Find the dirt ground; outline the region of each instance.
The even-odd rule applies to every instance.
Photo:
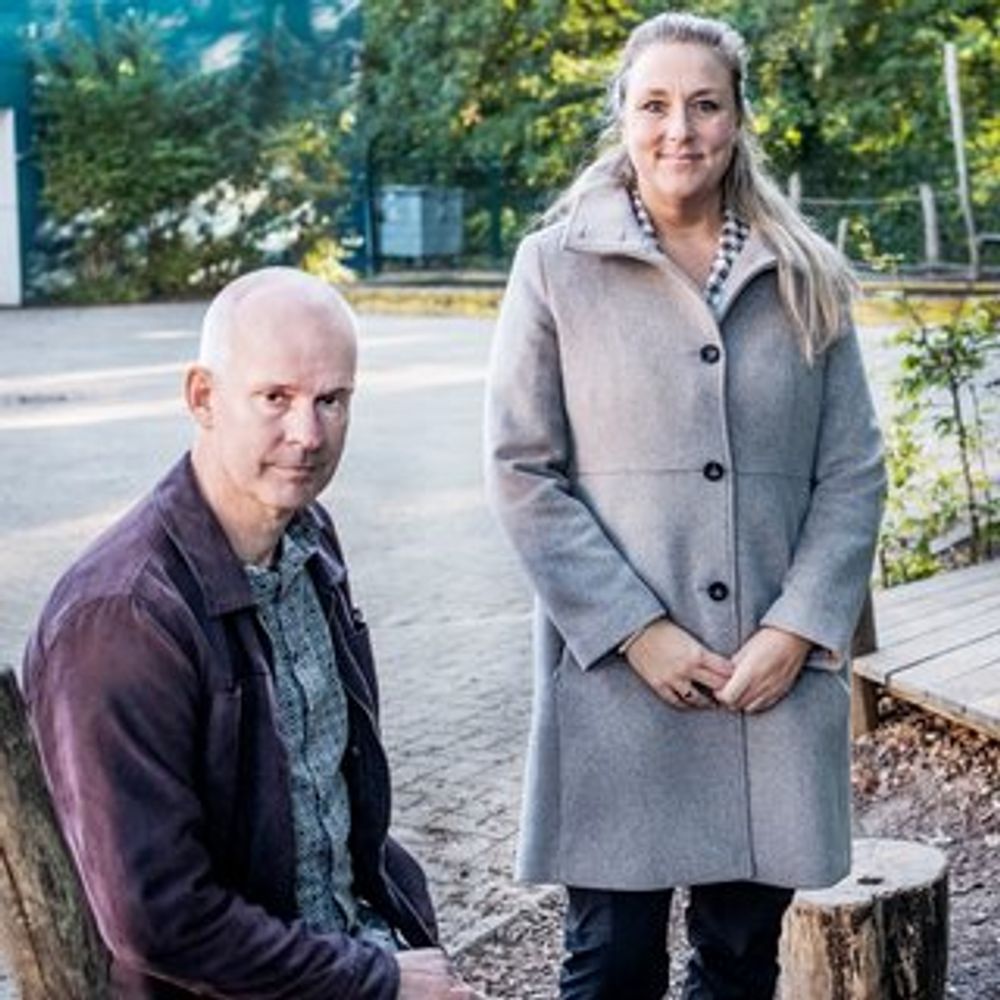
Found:
[[[880,836],[910,839],[941,847],[949,857],[951,918],[948,997],[958,1000],[1000,1000],[1000,742],[888,698],[880,702],[881,723],[876,731],[856,741],[853,773],[856,833],[861,836]],[[556,976],[561,953],[562,897],[556,890],[542,902],[464,952],[456,961],[467,980],[495,1000],[549,1000],[557,995]],[[679,996],[685,952],[680,924],[682,896],[675,906],[671,931],[674,974],[670,998]]]

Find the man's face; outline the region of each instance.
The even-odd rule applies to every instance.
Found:
[[[209,480],[204,485],[229,518],[248,525],[258,520],[286,519],[316,498],[334,474],[344,447],[357,358],[353,337],[344,331],[344,319],[320,303],[304,302],[293,293],[281,295],[266,290],[241,302],[237,311],[238,332],[231,335],[222,370],[210,376],[210,415],[201,421],[207,447],[201,474]]]

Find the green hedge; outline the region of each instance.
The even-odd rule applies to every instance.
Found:
[[[331,275],[339,274],[340,249],[331,232],[345,199],[345,176],[339,160],[344,131],[337,93],[284,94],[275,82],[293,76],[303,56],[289,36],[269,37],[235,67],[211,74],[167,62],[154,27],[139,19],[102,24],[96,38],[66,31],[34,55],[34,103],[44,222],[29,280],[37,296],[78,301],[128,301],[206,293],[237,273],[268,260],[308,264]]]

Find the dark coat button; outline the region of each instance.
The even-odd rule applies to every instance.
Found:
[[[705,478],[711,481],[718,481],[724,476],[724,468],[719,462],[711,461],[704,466],[703,471]]]
[[[721,602],[727,598],[729,594],[729,589],[727,585],[719,580],[710,584],[708,588],[708,594],[712,600]]]
[[[701,360],[708,364],[712,364],[717,363],[721,355],[720,349],[715,344],[707,344],[701,348],[700,353]]]

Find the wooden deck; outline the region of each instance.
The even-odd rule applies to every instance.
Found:
[[[854,668],[856,676],[883,686],[894,696],[948,717],[1000,739],[1000,559],[974,567],[946,572],[930,579],[895,587],[874,595],[878,650],[855,660]]]

